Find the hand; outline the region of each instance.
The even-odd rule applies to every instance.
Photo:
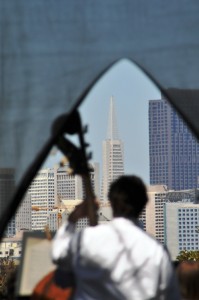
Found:
[[[89,210],[90,212],[88,205],[92,205],[93,204],[92,210],[96,213],[99,207],[99,203],[96,199],[91,203],[90,204],[85,200],[81,203],[75,207],[74,211],[70,214],[68,219],[69,221],[70,222],[75,223],[80,219],[86,217],[90,218],[89,217]]]

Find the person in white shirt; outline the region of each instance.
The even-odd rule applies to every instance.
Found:
[[[175,275],[168,253],[161,244],[144,232],[138,225],[138,217],[148,201],[146,188],[141,179],[135,176],[122,176],[111,184],[108,196],[113,210],[114,219],[106,224],[86,228],[79,232],[75,232],[75,225],[78,220],[83,217],[88,216],[86,201],[82,202],[70,215],[67,223],[62,226],[57,232],[53,241],[52,252],[52,258],[59,268],[73,272],[76,280],[76,287],[74,299],[79,300],[95,299],[96,300],[126,299],[131,300],[176,300],[180,299],[179,292]]]

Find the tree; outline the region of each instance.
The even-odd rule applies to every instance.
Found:
[[[9,290],[9,286],[10,278],[12,277],[16,270],[16,266],[14,260],[8,256],[9,257],[6,257],[0,258],[0,299],[8,299]]]
[[[191,251],[186,250],[182,250],[177,257],[176,260],[181,262],[182,261],[199,261],[199,251],[195,250],[189,250]]]

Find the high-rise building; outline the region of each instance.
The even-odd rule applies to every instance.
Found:
[[[28,191],[31,196],[32,212],[32,230],[43,230],[48,222],[50,212],[54,211],[54,208],[59,206],[62,200],[73,200],[77,199],[81,200],[84,199],[85,193],[82,183],[82,178],[77,175],[70,175],[67,171],[69,166],[66,165],[62,167],[57,167],[45,169],[40,170],[37,175],[32,182],[30,187]],[[97,163],[93,163],[89,165],[91,170],[90,172],[91,182],[96,195],[99,195],[99,173],[99,168]]]
[[[106,140],[103,141],[103,146],[102,150],[103,156],[102,182],[101,193],[101,200],[106,201],[107,199],[108,190],[111,182],[116,179],[120,176],[124,174],[124,163],[123,144],[119,137],[116,120],[116,115],[115,113],[114,100],[112,96],[110,99],[110,105],[108,125],[108,131]]]
[[[43,230],[47,223],[48,212],[52,210],[56,203],[55,202],[55,194],[54,169],[43,169],[38,172],[36,176],[33,180],[28,190],[28,194],[29,193],[31,197],[32,211],[32,229],[35,230]]]
[[[164,98],[157,100],[149,100],[149,144],[150,166],[150,184],[162,184],[167,185],[168,189],[181,190],[197,188],[198,184],[199,166],[199,145],[196,139],[188,128],[187,126],[177,113],[169,104]]]
[[[32,226],[32,221],[31,200],[31,195],[28,193],[27,192],[21,203],[16,213],[16,219],[15,217],[16,223],[16,231],[23,230],[31,230]]]
[[[55,187],[56,201],[57,202],[61,199],[67,200],[84,199],[85,197],[85,190],[81,176],[77,175],[76,176],[68,174],[67,170],[68,166],[66,164],[66,166],[58,168],[54,168],[55,183]],[[91,163],[89,164],[90,174],[90,179],[93,190],[96,196],[99,197],[99,164],[97,163]]]
[[[170,234],[169,239],[172,239],[172,222],[174,222],[172,215],[169,211],[165,216],[165,205],[169,204],[169,206],[171,211],[175,210],[175,207],[180,207],[185,204],[197,208],[198,204],[198,197],[199,191],[195,189],[189,190],[171,191],[167,190],[167,187],[163,185],[152,185],[147,187],[148,202],[146,206],[142,212],[139,218],[142,228],[148,233],[157,239],[161,244],[166,244],[168,239],[165,235],[166,229],[166,223]],[[197,215],[194,215],[195,220],[197,220]],[[176,233],[175,240],[179,237]],[[192,215],[191,223],[193,223],[193,215]],[[178,223],[181,222],[182,219],[180,218]],[[172,247],[176,247],[173,242]],[[175,216],[177,219],[177,215],[175,211]],[[185,215],[183,212],[183,221]],[[189,217],[187,224],[189,224]]]
[[[141,225],[145,231],[154,237],[160,242],[164,245],[164,205],[166,201],[166,197],[168,192],[166,186],[162,185],[153,185],[155,186],[150,186],[147,188],[148,202],[146,206],[142,212],[139,218],[140,222],[141,220]]]
[[[0,168],[0,211],[2,212],[5,210],[6,206],[10,200],[13,195],[15,188],[15,170],[12,168]],[[15,235],[16,230],[15,223],[15,217],[13,217],[10,222],[9,222],[6,230],[4,234],[6,236],[11,236]]]
[[[176,203],[165,203],[165,241],[168,249],[171,255],[172,260],[176,260],[177,256],[181,250],[199,250],[199,204],[178,202]]]
[[[50,231],[54,231],[54,232],[67,220],[68,216],[67,209],[65,208],[57,208],[59,209],[55,209],[50,212],[49,212],[47,221]]]

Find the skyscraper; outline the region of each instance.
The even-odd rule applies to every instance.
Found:
[[[148,186],[147,188],[148,202],[146,206],[142,212],[139,218],[141,222],[143,229],[151,235],[155,237],[158,241],[164,244],[164,205],[166,201],[167,190],[165,185],[155,185],[153,186]]]
[[[67,173],[68,165],[64,165],[66,166],[60,167],[55,166],[54,168],[42,169],[38,172],[31,184],[28,191],[31,196],[32,212],[32,230],[43,230],[47,222],[48,217],[50,212],[56,207],[60,204],[60,200],[73,200],[77,199],[81,200],[85,198],[84,197],[85,192],[82,183],[82,178],[77,175],[70,175]],[[91,183],[96,195],[99,195],[99,185],[98,181],[99,177],[98,170],[98,165],[99,164],[95,163],[90,164],[90,169]]]
[[[199,236],[198,232],[199,216],[199,204],[178,202],[176,203],[166,203],[165,208],[165,243],[171,255],[172,260],[176,260],[176,256],[178,255],[180,251],[185,249],[189,251],[190,250],[197,250],[198,252],[199,246]]]
[[[20,206],[19,206],[15,216],[16,228],[16,232],[20,230],[25,230],[23,229],[30,230],[31,230],[32,226],[32,212],[31,208],[32,204],[31,201],[31,197],[29,193],[26,193],[21,202]]]
[[[157,239],[160,243],[165,244],[167,243],[166,230],[166,225],[169,229],[169,237],[173,241],[178,239],[178,234],[172,236],[172,227],[176,224],[178,225],[184,221],[184,212],[182,213],[183,219],[181,219],[181,213],[178,221],[178,215],[172,215],[172,211],[175,210],[175,207],[180,207],[186,204],[195,208],[199,208],[198,200],[199,190],[195,189],[175,191],[171,190],[167,190],[167,187],[163,185],[151,185],[147,187],[148,201],[139,218],[140,223],[142,228],[148,233]],[[189,220],[189,215],[186,223],[183,223],[183,227],[179,227],[185,229],[186,225],[188,230],[189,229],[194,230],[193,221],[193,214]],[[164,205],[169,205],[171,212],[166,212],[166,206]],[[199,219],[199,215],[195,214],[195,221]],[[188,231],[187,229],[186,234],[187,238]],[[176,245],[173,247],[177,247]]]
[[[199,171],[199,145],[196,139],[188,128],[184,122],[164,98],[157,100],[149,100],[149,144],[150,166],[150,184],[164,184],[170,189],[179,190],[196,188],[197,186]]]
[[[108,123],[108,127],[107,138],[103,142],[102,150],[103,154],[103,160],[102,181],[101,196],[101,200],[106,201],[107,199],[107,195],[109,187],[111,182],[120,176],[124,174],[124,169],[123,148],[123,144],[119,137],[116,120],[116,115],[115,113],[114,100],[112,96],[110,99],[110,106]]]

